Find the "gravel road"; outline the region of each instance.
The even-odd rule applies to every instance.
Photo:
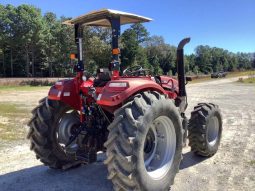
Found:
[[[236,83],[237,78],[219,79],[213,81],[187,85],[189,106],[187,112],[188,117],[194,106],[199,102],[212,102],[218,104],[221,108],[224,120],[223,125],[223,135],[221,145],[217,154],[210,158],[206,158],[198,157],[192,154],[189,147],[183,148],[184,157],[174,183],[171,190],[178,191],[202,191],[206,190],[211,191],[217,190],[222,191],[242,190],[247,191],[255,190],[255,86]],[[104,155],[99,153],[99,161],[96,163],[67,171],[56,170],[52,170],[42,165],[35,158],[34,154],[29,149],[29,143],[26,141],[22,141],[14,145],[10,144],[8,148],[0,150],[0,191],[27,191],[31,190],[42,191],[71,191],[108,191],[112,190],[112,184],[106,179],[107,175],[107,171],[102,162]],[[18,101],[27,101],[31,100],[29,107],[35,106],[35,102],[46,95],[46,90],[38,92],[25,92],[5,95],[1,93],[0,100],[10,101],[12,98]]]

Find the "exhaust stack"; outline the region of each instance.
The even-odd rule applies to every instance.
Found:
[[[185,76],[185,72],[184,55],[184,49],[183,49],[186,44],[190,42],[190,38],[186,38],[181,41],[180,42],[177,49],[177,68],[178,76],[179,92],[179,97],[185,97],[187,96],[186,92],[185,83],[186,83]]]

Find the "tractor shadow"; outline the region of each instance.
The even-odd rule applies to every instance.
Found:
[[[193,153],[194,152],[189,151],[189,152],[183,154],[183,160],[181,162],[180,166],[180,170],[182,170],[190,167],[200,163],[207,159],[206,157],[198,156]]]
[[[40,191],[95,191],[112,191],[112,183],[107,180],[107,170],[104,164],[100,161],[89,165],[84,165],[78,168],[74,168],[66,171],[49,169],[49,168],[42,165],[36,166],[29,168],[16,171],[2,175],[0,175],[0,191],[34,191],[32,190]]]
[[[0,175],[0,191],[34,191],[32,190],[40,191],[100,191],[109,191],[113,190],[111,181],[107,180],[107,168],[102,162],[105,158],[105,154],[98,154],[98,161],[92,164],[88,165],[84,165],[80,167],[64,171],[62,170],[54,170],[44,166],[40,165],[16,171],[11,172],[6,174]],[[183,154],[183,159],[180,166],[180,170],[193,166],[207,159],[206,158],[197,156],[190,152],[186,152],[188,153]]]

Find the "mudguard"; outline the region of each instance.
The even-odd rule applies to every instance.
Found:
[[[77,87],[75,83],[77,82],[73,79],[69,79],[71,80],[62,80],[57,82],[51,87],[49,92],[48,95],[48,99],[61,101],[73,108],[77,110],[79,110],[80,106],[79,105],[79,92],[76,91],[79,91],[75,88]]]
[[[166,94],[165,90],[158,84],[149,78],[148,79],[144,78],[139,79],[137,78],[122,78],[118,80],[113,80],[107,83],[100,94],[98,95],[97,104],[109,112],[113,113],[113,112],[129,98],[134,95],[140,92],[149,91],[157,91],[163,94]]]

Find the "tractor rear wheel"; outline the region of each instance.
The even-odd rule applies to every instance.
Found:
[[[143,93],[135,95],[132,99],[115,112],[115,119],[108,128],[109,132],[108,140],[105,144],[107,151],[107,158],[104,163],[108,166],[109,175],[108,178],[112,180],[115,190],[119,190],[160,191],[167,191],[173,183],[175,175],[178,172],[181,159],[182,149],[182,127],[180,115],[176,107],[170,99],[166,99],[165,96],[155,92],[143,92]]]
[[[191,146],[191,150],[196,154],[201,156],[205,156],[209,157],[213,155],[217,152],[220,143],[222,132],[222,117],[218,106],[214,104],[210,103],[201,103],[194,107],[194,111],[191,114],[191,119],[189,120],[189,124],[188,128],[189,132],[188,139],[189,137],[189,146]]]
[[[64,149],[65,143],[67,143],[71,134],[72,128],[79,126],[79,117],[77,117],[77,113],[69,107],[63,103],[58,101],[49,100],[45,98],[40,101],[38,106],[32,111],[33,116],[28,125],[30,128],[27,138],[31,140],[31,145],[30,149],[34,151],[37,159],[38,159],[47,166],[58,169],[63,168],[64,165],[70,164],[76,162],[74,155],[66,153]]]

